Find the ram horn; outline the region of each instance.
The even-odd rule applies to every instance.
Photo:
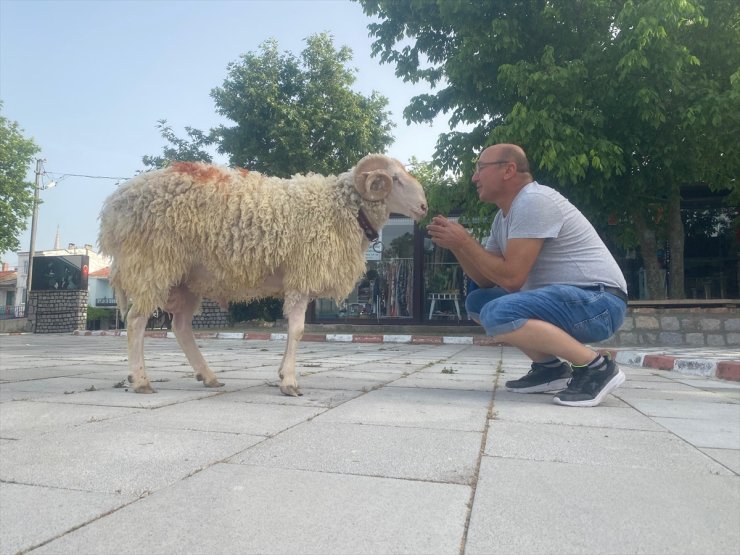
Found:
[[[355,177],[355,187],[363,199],[370,201],[380,201],[385,199],[391,192],[393,179],[385,170],[379,169],[368,171],[358,172]]]

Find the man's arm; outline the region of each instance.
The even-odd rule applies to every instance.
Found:
[[[488,252],[458,223],[452,222],[441,216],[436,216],[427,229],[434,243],[452,251],[465,272],[481,287],[501,286],[508,291],[517,291],[523,286],[537,258],[545,239],[533,238],[508,239],[505,255]]]

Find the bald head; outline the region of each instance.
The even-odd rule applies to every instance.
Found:
[[[516,144],[497,144],[489,147],[484,150],[484,153],[488,151],[494,158],[513,162],[516,166],[517,173],[522,173],[531,174],[527,157],[523,149]]]

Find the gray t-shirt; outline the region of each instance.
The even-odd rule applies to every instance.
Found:
[[[521,290],[529,290],[553,284],[566,284],[580,286],[592,286],[601,284],[627,291],[625,278],[613,257],[593,227],[583,214],[564,197],[552,188],[533,182],[524,187],[515,198],[506,218],[500,209],[494,219],[485,247],[487,251],[505,255],[507,240],[515,238],[544,238],[543,247]]]

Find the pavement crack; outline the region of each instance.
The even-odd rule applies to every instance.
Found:
[[[459,551],[460,555],[464,555],[470,526],[479,477],[480,470],[485,451],[491,421],[495,415],[493,408],[495,396],[498,386],[498,382],[502,371],[503,357],[503,345],[499,349],[499,357],[494,377],[494,385],[490,398],[479,451],[473,476],[470,483],[471,491],[470,497],[468,502],[463,534],[461,539]]]

